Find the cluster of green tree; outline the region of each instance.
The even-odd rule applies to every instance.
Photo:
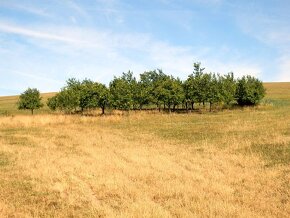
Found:
[[[170,75],[166,75],[159,69],[142,73],[139,80],[134,77],[132,72],[124,73],[119,77],[115,77],[110,83],[108,88],[103,84],[86,79],[82,81],[74,79],[69,79],[65,87],[62,88],[60,92],[48,100],[47,104],[50,109],[63,111],[66,113],[101,108],[104,115],[106,108],[118,109],[120,110],[143,109],[145,106],[161,110],[161,108],[166,109],[170,112],[181,107],[187,110],[193,110],[195,104],[209,105],[211,112],[213,105],[218,104],[229,105],[238,104],[242,106],[247,105],[254,105],[258,104],[265,94],[265,90],[261,81],[254,77],[250,76],[244,76],[239,79],[235,79],[233,73],[229,73],[225,75],[221,75],[213,73],[205,73],[200,63],[195,63],[193,73],[189,75],[187,79],[183,81]]]
[[[63,111],[66,113],[70,113],[74,111],[79,111],[83,112],[85,110],[97,108],[101,108],[103,114],[108,103],[109,99],[109,91],[107,87],[103,84],[86,79],[82,81],[77,80],[73,78],[67,81],[67,85],[58,93],[53,97],[48,99],[47,106],[52,110],[58,110]]]

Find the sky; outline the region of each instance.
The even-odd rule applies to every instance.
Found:
[[[248,74],[257,77],[263,81],[290,81],[290,0],[133,0],[0,0],[0,95],[12,95],[21,93],[28,87],[37,88],[42,92],[48,92],[57,91],[64,86],[67,79],[73,77],[80,79],[88,78],[106,84],[115,77],[131,69],[137,77],[142,72],[159,68],[168,73],[185,80],[192,71],[194,62],[200,62],[207,72],[225,73],[234,72],[237,77]]]

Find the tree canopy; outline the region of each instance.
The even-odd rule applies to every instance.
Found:
[[[236,98],[239,105],[253,105],[258,104],[265,95],[265,89],[262,82],[256,78],[248,75],[249,76],[244,76],[240,79],[238,80],[237,85]]]
[[[39,90],[38,90],[35,88],[29,88],[21,94],[19,98],[18,105],[18,109],[21,110],[31,110],[32,115],[33,114],[35,109],[39,109],[39,108],[43,107],[43,105],[41,101],[42,98],[41,98]]]
[[[130,70],[118,77],[114,77],[109,86],[87,79],[80,81],[74,78],[67,80],[66,84],[57,95],[49,99],[47,103],[50,109],[63,111],[69,113],[94,109],[101,108],[104,115],[105,108],[109,108],[128,111],[133,109],[156,108],[160,111],[162,106],[166,110],[170,112],[178,108],[194,110],[196,103],[205,107],[209,106],[210,112],[216,104],[224,107],[228,107],[234,104],[238,104],[242,106],[258,104],[265,95],[265,90],[261,81],[254,77],[250,76],[245,76],[239,79],[235,79],[233,72],[223,75],[205,71],[205,68],[201,67],[201,63],[194,63],[192,72],[185,81],[183,81],[171,75],[167,75],[160,69],[145,72],[140,74],[138,80]]]

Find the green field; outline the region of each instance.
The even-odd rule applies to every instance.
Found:
[[[32,112],[28,111],[22,110],[21,111],[17,109],[17,104],[19,96],[7,96],[1,97],[0,95],[0,115],[6,115],[25,114],[29,114]],[[53,96],[56,94],[54,93],[43,93],[45,94],[41,94],[42,100],[43,104],[44,102],[44,107],[40,110],[36,110],[35,113],[38,114],[50,113],[49,109],[46,104],[48,98]]]
[[[14,116],[0,116],[0,217],[280,217],[290,217],[290,83],[265,83],[267,95],[260,106],[212,112],[181,114],[174,113],[168,114],[155,111],[132,111],[128,114],[115,113],[105,116],[86,116],[49,113],[47,108],[43,108],[32,117],[29,112],[19,112],[16,108],[17,97],[0,97],[1,114],[5,111]],[[44,99],[51,95],[45,94]]]

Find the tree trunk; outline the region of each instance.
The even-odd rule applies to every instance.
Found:
[[[194,102],[191,102],[191,110],[194,110]]]
[[[102,115],[106,114],[105,113],[105,106],[100,107],[102,108]]]
[[[210,102],[210,113],[212,110],[212,102]]]
[[[33,116],[34,113],[34,109],[31,109],[31,113]]]
[[[186,111],[188,114],[188,102],[185,102]]]

